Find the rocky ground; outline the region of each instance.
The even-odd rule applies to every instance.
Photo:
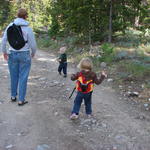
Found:
[[[10,100],[9,78],[7,64],[0,55],[0,130],[0,150],[150,150],[150,122],[149,111],[147,111],[132,101],[115,90],[112,85],[112,80],[108,77],[100,86],[96,86],[93,95],[93,118],[87,118],[84,112],[84,105],[82,105],[80,116],[79,120],[71,121],[69,118],[75,95],[68,101],[68,97],[75,84],[69,79],[71,73],[73,73],[75,69],[69,65],[68,70],[68,77],[64,78],[56,73],[58,64],[55,60],[55,56],[49,53],[41,51],[38,51],[37,55],[32,64],[32,68],[28,84],[27,99],[30,103],[22,107],[18,107],[16,103],[11,103]]]

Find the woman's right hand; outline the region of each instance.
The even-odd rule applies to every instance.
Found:
[[[8,60],[8,54],[6,53],[4,53],[3,56],[6,61]]]

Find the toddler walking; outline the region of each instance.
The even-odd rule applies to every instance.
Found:
[[[63,71],[64,77],[67,77],[67,58],[66,51],[67,47],[63,46],[65,47],[61,47],[60,50],[60,55],[58,59],[59,62],[58,71],[61,76],[62,69]]]
[[[80,72],[75,73],[77,74],[72,74],[71,79],[73,81],[77,80],[76,81],[76,86],[77,94],[74,101],[74,105],[72,111],[72,116],[71,114],[70,119],[77,119],[79,116],[80,107],[83,100],[84,98],[85,110],[87,115],[89,118],[92,114],[92,94],[94,86],[94,84],[100,85],[99,84],[105,79],[103,78],[107,77],[106,73],[103,71],[100,78],[97,77],[96,73],[92,71],[93,65],[92,61],[88,58],[83,58],[80,62],[78,66],[78,67],[80,70]]]

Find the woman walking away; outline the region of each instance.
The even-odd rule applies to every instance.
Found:
[[[103,78],[107,77],[106,73],[103,71],[100,78],[97,78],[97,77],[96,73],[92,72],[93,65],[91,60],[88,58],[83,58],[80,62],[78,66],[80,68],[80,72],[76,72],[78,73],[72,75],[71,78],[71,80],[75,81],[76,79],[76,87],[77,93],[76,97],[74,101],[74,105],[72,111],[72,116],[71,114],[70,119],[78,119],[80,107],[83,100],[84,98],[85,110],[87,115],[89,118],[92,114],[92,94],[94,86],[94,84],[100,85],[99,84],[105,79]]]
[[[17,17],[13,22],[8,25],[4,33],[2,40],[2,49],[3,55],[5,60],[8,61],[8,66],[10,74],[11,88],[11,101],[14,102],[17,100],[17,93],[18,95],[18,105],[21,106],[29,102],[25,100],[27,86],[27,82],[31,66],[31,56],[32,58],[35,56],[36,50],[36,43],[34,35],[32,30],[29,26],[29,24],[26,20],[28,16],[27,11],[22,8],[18,10]],[[6,47],[7,41],[9,44],[9,49],[7,52]]]

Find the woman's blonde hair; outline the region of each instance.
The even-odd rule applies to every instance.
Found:
[[[26,10],[27,9],[21,8],[20,8],[17,13],[17,17],[20,18],[26,19],[25,18],[28,14]]]
[[[82,58],[79,63],[77,67],[82,70],[92,70],[93,66],[93,64],[90,58],[86,57],[87,58]]]

